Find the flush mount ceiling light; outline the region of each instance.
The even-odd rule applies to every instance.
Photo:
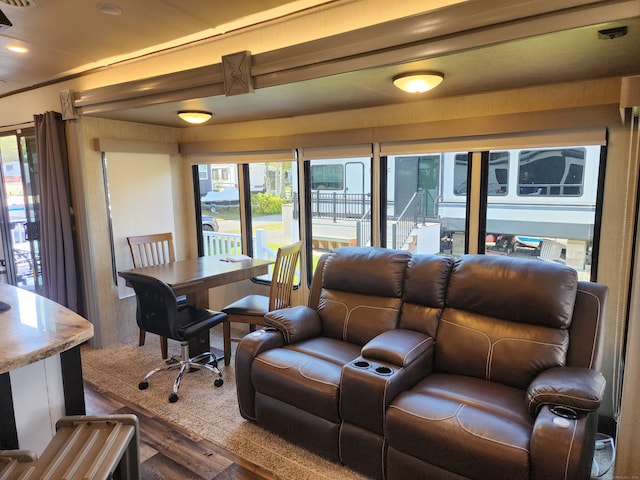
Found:
[[[424,93],[436,87],[443,81],[444,77],[443,73],[433,72],[410,72],[397,75],[393,78],[393,84],[398,88],[409,93]]]
[[[6,49],[12,52],[20,54],[26,53],[29,51],[26,47],[19,45],[12,44],[6,46]]]
[[[212,117],[212,113],[204,111],[179,111],[178,114],[179,117],[186,122],[192,124],[201,124],[206,122]]]
[[[96,8],[102,13],[109,15],[117,16],[122,14],[122,9],[119,7],[115,5],[103,3],[96,4]]]

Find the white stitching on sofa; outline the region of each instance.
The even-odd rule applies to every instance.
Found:
[[[283,369],[291,368],[297,365],[300,362],[295,362],[288,365],[281,365],[270,362],[261,357],[256,357],[254,361],[257,361],[270,366],[274,368]]]
[[[420,418],[429,421],[442,421],[454,418],[458,424],[464,431],[473,436],[494,443],[510,447],[529,453],[528,449],[515,445],[489,438],[475,433],[466,428],[461,422],[459,416],[466,405],[464,404],[459,404],[458,407],[452,415],[441,418],[435,418],[427,417],[423,415],[419,415],[414,412],[409,411],[392,404],[389,408],[394,408],[414,417]]]
[[[562,347],[562,344],[555,344],[547,342],[543,342],[527,339],[518,338],[512,337],[504,337],[497,340],[491,344],[490,351],[490,363],[488,364],[487,379],[490,380],[491,378],[491,371],[493,355],[496,345],[504,341],[522,342],[526,343],[556,347]]]
[[[344,306],[346,311],[345,316],[343,319],[342,340],[347,342],[347,335],[350,316],[358,309],[363,308],[370,310],[397,311],[396,309],[387,307],[382,307],[366,305],[356,305],[350,309],[346,303],[337,301],[332,299],[323,299],[327,303],[331,303]]]
[[[430,337],[428,338],[427,338],[422,341],[409,351],[403,356],[403,361],[402,365],[403,367],[407,365],[406,362],[407,358],[409,355],[411,353],[419,347],[430,340],[431,340],[431,337]]]
[[[351,316],[355,311],[359,309],[374,310],[397,312],[397,309],[386,307],[373,306],[365,305],[356,305],[348,312],[347,317],[345,322],[345,326],[343,334],[343,340],[347,341],[347,334],[349,321]]]
[[[561,397],[571,399],[577,399],[584,403],[590,404],[594,404],[594,406],[597,406],[599,402],[596,400],[590,400],[583,397],[577,397],[579,396],[557,393],[537,393],[533,395],[527,406],[530,411],[532,403],[537,402],[539,397],[552,397],[550,398]],[[605,385],[606,384],[602,384],[598,397],[602,397]],[[545,404],[547,402],[540,401],[541,404]]]
[[[458,409],[451,414],[445,417],[437,418],[427,417],[405,409],[398,407],[397,405],[391,404],[388,409],[394,408],[413,417],[420,418],[429,421],[442,421],[447,420],[453,418],[457,415],[458,410],[463,406],[459,405]]]
[[[491,374],[492,362],[495,346],[499,343],[505,341],[514,341],[530,343],[541,345],[546,345],[554,347],[562,347],[562,344],[555,344],[547,342],[540,342],[538,341],[513,337],[501,338],[493,342],[490,337],[483,331],[443,319],[441,319],[441,322],[447,323],[452,326],[468,330],[484,336],[487,340],[489,344],[488,348],[486,365],[485,368],[485,379],[491,379]]]
[[[529,450],[526,448],[493,439],[473,432],[468,429],[463,425],[459,416],[463,409],[467,405],[461,404],[458,410],[456,415],[456,419],[458,424],[464,431],[473,436],[487,441],[505,446],[514,448],[526,452],[528,455]]]
[[[487,358],[485,368],[485,378],[488,379],[490,361],[492,344],[491,339],[486,333],[480,330],[476,329],[463,325],[458,324],[441,318],[441,322],[446,323],[455,327],[462,328],[479,334],[485,337],[489,345],[487,351]]]
[[[282,322],[277,319],[278,318],[270,317],[269,319],[271,323],[275,323],[276,324],[275,328],[276,328],[283,334],[285,338],[285,341],[288,345],[290,342],[290,338],[289,333],[287,329]]]
[[[324,299],[325,304],[326,303],[331,303],[344,306],[345,310],[345,312],[343,320],[343,332],[342,334],[343,340],[345,336],[347,319],[349,314],[349,309],[346,303],[330,299]]]
[[[601,313],[600,315],[601,309],[600,300],[597,296],[590,292],[583,290],[578,291],[594,298],[596,302],[598,314],[596,320],[596,332],[600,327]],[[593,367],[593,363],[595,358],[596,341],[595,336],[591,348],[591,352],[589,364],[589,368]]]
[[[566,459],[565,466],[565,471],[564,480],[568,480],[568,471],[571,455],[571,451],[572,451],[575,439],[575,435],[577,430],[577,421],[573,420],[573,429],[570,443],[569,448]]]
[[[303,365],[304,361],[297,361],[287,365],[280,365],[272,363],[267,361],[262,358],[256,357],[255,360],[274,368],[281,369],[287,369],[296,367],[300,375],[305,378],[312,381],[336,387],[340,384],[335,384],[331,382],[323,381],[316,378],[311,377],[305,374],[301,369]]]
[[[305,374],[302,370],[303,363],[299,363],[298,366],[298,371],[302,377],[315,382],[320,383],[338,388],[340,383],[336,384],[331,382],[319,380],[319,379],[311,377]]]

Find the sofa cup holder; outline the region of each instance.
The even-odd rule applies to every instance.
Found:
[[[554,406],[549,409],[554,415],[567,419],[574,420],[578,418],[579,416],[577,412],[571,408],[564,406]]]
[[[352,363],[353,366],[359,369],[366,370],[372,369],[376,374],[383,376],[388,376],[393,374],[394,370],[390,367],[379,365],[376,366],[365,360],[360,359],[353,362]]]
[[[380,375],[387,376],[392,374],[393,372],[394,371],[390,368],[385,366],[379,366],[375,368],[375,372]]]
[[[358,368],[365,369],[369,369],[371,366],[372,365],[368,362],[364,360],[360,360],[353,362],[353,365]]]

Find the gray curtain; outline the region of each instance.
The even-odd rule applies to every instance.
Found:
[[[68,161],[64,122],[58,112],[47,112],[42,115],[35,115],[36,134],[40,188],[41,222],[40,226],[41,258],[44,296],[65,306],[74,311],[78,312],[78,298],[73,226],[69,180]]]

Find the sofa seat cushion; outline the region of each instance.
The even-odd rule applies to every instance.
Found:
[[[504,479],[529,478],[529,446],[533,420],[526,408],[525,392],[519,389],[472,377],[436,373],[426,378],[409,391],[403,392],[393,401],[388,410],[385,422],[385,432],[387,443],[396,450],[446,470],[468,478],[481,478]]]
[[[253,384],[257,392],[271,397],[332,422],[340,423],[339,406],[339,392],[343,365],[358,357],[360,350],[358,346],[335,340],[320,337],[316,339],[298,343],[292,348],[287,347],[268,350],[257,356],[252,367],[251,375]]]

